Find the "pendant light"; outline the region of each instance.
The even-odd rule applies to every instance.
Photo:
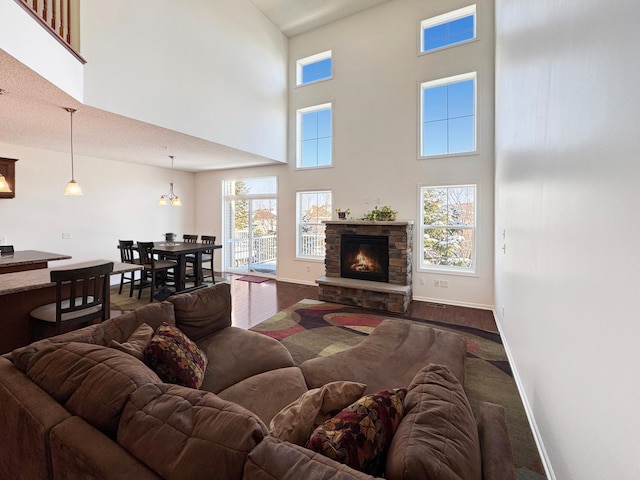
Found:
[[[174,206],[180,207],[182,204],[178,196],[174,193],[173,172],[173,168],[174,156],[168,156],[171,160],[171,173],[170,192],[166,195],[162,195],[158,201],[158,205],[167,206],[169,201],[173,207]]]
[[[71,179],[68,183],[65,189],[64,194],[66,196],[82,196],[83,194],[79,184],[75,181],[74,174],[73,144],[73,114],[78,110],[71,108],[67,107],[64,109],[70,113],[70,138],[71,166]]]

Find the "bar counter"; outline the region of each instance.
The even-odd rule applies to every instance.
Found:
[[[11,254],[6,254],[0,255],[0,274],[37,269],[47,269],[49,261],[72,259],[72,257],[68,255],[32,250],[25,250],[23,251],[16,251]]]
[[[50,279],[50,271],[55,270],[64,270],[72,268],[80,268],[112,261],[110,260],[96,260],[58,267],[0,274],[0,355],[9,352],[14,349],[31,343],[33,332],[32,323],[29,314],[34,308],[49,303],[55,302],[55,284]],[[140,265],[115,262],[112,275],[143,269]]]

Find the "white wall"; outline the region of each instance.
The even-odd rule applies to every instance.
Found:
[[[109,0],[82,0],[81,5],[81,53],[88,61],[85,67],[85,103],[94,107],[280,161],[286,161],[286,74],[287,40],[249,0],[185,0],[178,2],[167,0]]]
[[[299,189],[332,188],[335,207],[348,208],[357,219],[376,205],[388,204],[398,210],[398,220],[418,220],[418,186],[471,183],[478,184],[478,255],[476,276],[418,273],[414,274],[414,294],[417,299],[486,307],[493,304],[493,1],[478,1],[478,40],[469,44],[418,57],[418,27],[421,20],[469,4],[461,0],[440,4],[415,0],[397,0],[290,39],[289,44],[289,124],[288,165],[281,166],[203,173],[197,175],[197,205],[216,206],[196,209],[196,226],[200,230],[220,229],[222,224],[220,203],[222,179],[277,175],[279,180],[279,235],[278,278],[312,283],[325,272],[323,262],[295,261],[295,194]],[[470,71],[478,71],[479,154],[449,158],[417,160],[419,87],[421,82]],[[300,171],[295,169],[296,109],[329,101],[334,102],[334,168]],[[329,49],[333,51],[334,79],[300,88],[295,87],[295,60]],[[432,287],[435,278],[449,279],[449,289]],[[420,285],[420,278],[424,278],[426,285]]]
[[[552,468],[552,477],[563,480],[640,479],[640,347],[640,322],[635,303],[640,284],[638,207],[640,203],[639,177],[640,126],[640,59],[634,50],[640,43],[640,4],[635,0],[621,0],[613,3],[594,0],[539,0],[535,2],[496,0],[496,239],[506,229],[506,253],[496,255],[496,304],[505,339]]]
[[[10,0],[0,0],[0,44],[3,50],[77,100],[82,102],[83,90],[83,64],[72,55],[48,32],[36,21],[17,2]]]
[[[5,244],[13,244],[17,250],[39,250],[70,255],[72,260],[53,262],[50,267],[97,259],[119,260],[118,239],[130,239],[143,241],[162,240],[164,232],[191,233],[194,228],[195,174],[174,171],[175,189],[184,204],[182,208],[156,205],[160,195],[168,193],[171,172],[167,169],[125,163],[74,154],[75,177],[83,190],[83,197],[67,197],[62,194],[71,175],[69,154],[0,143],[0,156],[16,159],[16,197],[12,199],[0,199],[0,236],[5,236]],[[62,239],[62,232],[71,233],[71,240]]]

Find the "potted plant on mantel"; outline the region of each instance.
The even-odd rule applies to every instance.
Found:
[[[348,208],[345,210],[344,211],[338,208],[334,211],[337,213],[339,219],[341,220],[345,220],[350,213],[350,209]]]
[[[395,221],[397,212],[390,207],[385,205],[379,209],[376,205],[373,210],[364,215],[363,220],[374,221]]]

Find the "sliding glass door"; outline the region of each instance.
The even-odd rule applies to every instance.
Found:
[[[225,181],[224,191],[225,212],[224,210],[225,222],[225,270],[237,273],[257,273],[271,275],[276,275],[277,265],[277,186],[275,177],[260,178]]]

